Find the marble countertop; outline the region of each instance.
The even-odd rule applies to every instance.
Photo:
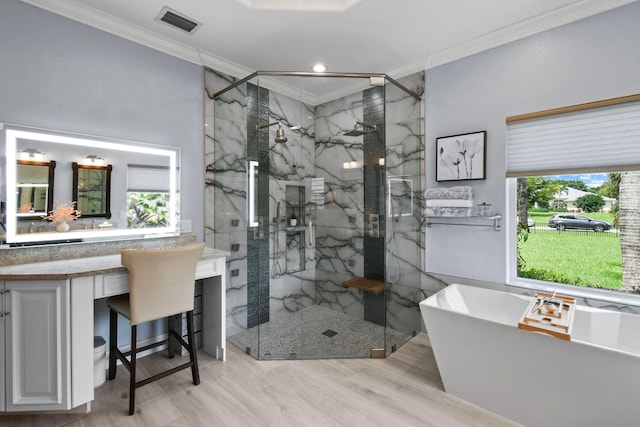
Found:
[[[0,280],[64,280],[76,277],[127,271],[121,264],[121,258],[120,254],[109,255],[79,258],[14,265],[0,268]],[[222,250],[210,248],[205,248],[201,260],[229,256],[228,252]]]

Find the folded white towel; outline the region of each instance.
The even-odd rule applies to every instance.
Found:
[[[432,199],[459,199],[472,200],[472,187],[468,186],[455,186],[457,187],[441,188],[434,188],[426,190],[425,197],[427,200]]]
[[[429,199],[425,201],[427,207],[464,207],[466,208],[473,207],[473,200],[455,199]]]
[[[427,217],[466,217],[471,216],[473,212],[473,208],[453,207],[426,207],[425,212]]]

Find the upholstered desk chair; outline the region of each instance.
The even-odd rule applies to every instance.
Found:
[[[200,384],[194,335],[193,318],[195,275],[196,265],[204,249],[204,242],[180,247],[157,249],[125,250],[121,252],[122,265],[129,270],[129,294],[121,295],[109,298],[107,303],[110,309],[110,334],[109,379],[114,379],[116,375],[116,359],[120,359],[130,373],[129,415],[133,415],[135,408],[135,389],[171,374],[190,367],[192,372],[193,384]],[[142,380],[136,381],[136,353],[168,343],[169,357],[173,356],[172,337],[189,352],[190,361]],[[169,332],[168,339],[138,348],[136,341],[138,324],[164,318],[168,319],[180,313],[187,313],[188,344],[173,328],[173,322],[169,321]],[[123,352],[117,348],[117,325],[118,313],[128,319],[131,326],[131,351]]]

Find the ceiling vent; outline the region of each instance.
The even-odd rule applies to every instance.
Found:
[[[165,6],[160,13],[156,18],[156,20],[166,23],[174,27],[189,33],[193,33],[203,24],[190,18],[185,15],[178,12]]]

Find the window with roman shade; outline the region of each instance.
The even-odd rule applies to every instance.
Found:
[[[128,164],[127,167],[127,192],[149,192],[153,193],[170,192],[170,172],[169,167],[163,166],[142,165]]]
[[[640,95],[629,96],[525,115],[507,118],[507,177],[566,174],[585,171],[594,172],[605,172],[631,170],[640,168]]]

